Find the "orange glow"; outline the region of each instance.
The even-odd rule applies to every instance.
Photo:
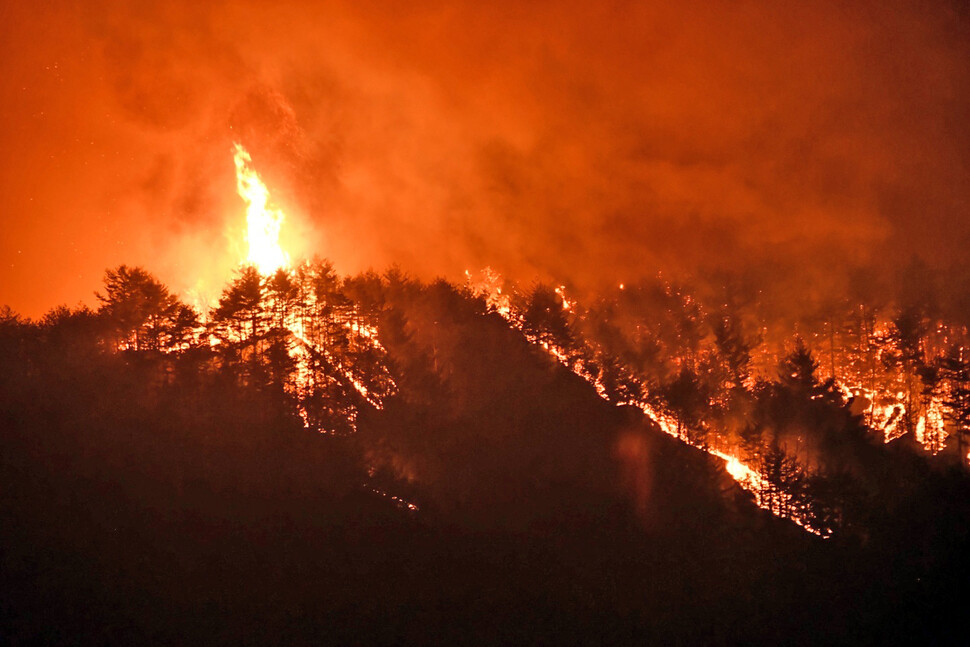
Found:
[[[290,270],[290,256],[280,243],[280,235],[285,216],[282,210],[270,204],[270,191],[252,166],[252,158],[243,146],[237,143],[233,145],[238,195],[246,202],[246,241],[248,248],[246,262],[254,265],[263,277],[268,276],[281,269]],[[296,313],[292,313],[283,323],[298,342],[289,353],[296,360],[298,379],[292,388],[298,393],[307,388],[312,379],[312,372],[309,365],[312,355],[306,351],[311,345],[306,337],[302,322]],[[374,408],[383,409],[381,395],[372,392],[350,367],[346,366],[324,347],[315,350],[327,357],[331,364],[354,389]],[[378,339],[378,332],[375,326],[347,320],[343,324],[358,342],[382,353],[385,352]],[[385,381],[391,390],[397,387],[389,375],[385,375]],[[305,424],[309,424],[306,412],[301,409],[300,414]]]
[[[868,426],[882,433],[883,443],[891,443],[906,434],[906,428],[902,423],[907,410],[907,400],[905,392],[888,389],[873,390],[854,383],[843,382],[838,385],[845,398],[862,397],[870,403],[866,413]],[[921,406],[914,412],[916,441],[927,451],[936,454],[944,448],[949,433],[946,427],[944,415],[944,406],[945,393],[932,395],[926,403],[925,407]]]
[[[257,267],[261,274],[267,275],[278,269],[288,267],[290,259],[281,246],[279,240],[281,230],[285,217],[282,211],[269,205],[269,191],[256,171],[251,168],[252,158],[242,145],[236,143],[234,157],[238,194],[246,203],[246,216],[247,224],[246,241],[248,246],[247,261]]]
[[[556,294],[560,299],[562,303],[562,307],[564,311],[571,311],[576,304],[575,300],[571,300],[566,297],[565,286],[561,285],[554,289]]]
[[[968,42],[953,25],[950,3],[866,3],[835,17],[819,3],[785,3],[775,11],[739,12],[733,3],[606,3],[507,3],[514,11],[483,3],[435,3],[436,7],[387,10],[368,3],[240,2],[212,12],[205,2],[138,3],[139,11],[78,9],[92,3],[6,3],[2,135],[0,302],[32,318],[89,292],[105,267],[141,262],[179,291],[194,285],[230,210],[218,161],[235,140],[247,146],[265,182],[264,153],[288,178],[271,197],[300,199],[300,223],[311,228],[326,217],[329,247],[313,249],[353,272],[397,263],[418,279],[452,275],[457,259],[499,263],[513,277],[560,276],[577,291],[662,270],[691,272],[730,267],[760,275],[776,266],[773,244],[787,244],[783,274],[818,293],[829,287],[805,275],[840,281],[843,260],[926,254],[946,265],[963,259],[970,220],[964,217],[970,188],[964,177]],[[290,238],[295,213],[287,209],[282,238]],[[285,263],[275,250],[260,269]],[[834,183],[844,165],[855,173]],[[900,196],[887,210],[883,193]],[[760,88],[773,88],[768,102]]]
[[[725,467],[728,473],[740,486],[754,495],[755,503],[760,507],[773,513],[778,514],[764,498],[767,484],[759,473],[744,463],[736,456],[720,449],[695,443],[686,429],[679,425],[675,418],[658,410],[642,399],[634,399],[620,404],[637,407],[665,433],[683,442],[725,461]],[[598,377],[589,371],[582,358],[570,354],[565,349],[546,341],[542,341],[524,330],[522,319],[510,309],[507,296],[503,302],[506,307],[496,309],[511,326],[519,330],[529,342],[541,348],[563,366],[588,382],[603,400],[611,401],[608,392]],[[500,285],[502,278],[488,267],[482,272],[486,280],[473,282],[471,273],[466,270],[466,280],[473,293],[483,297],[491,305],[502,296]],[[576,302],[565,297],[565,286],[559,286],[554,291],[562,301],[562,309],[568,313],[575,308]],[[805,520],[798,517],[790,517],[790,520],[814,534],[824,536],[821,532],[807,524]],[[638,488],[636,493],[638,506],[642,505],[642,494]]]
[[[751,479],[754,475],[753,471],[740,462],[736,457],[730,456],[726,458],[726,468],[728,472],[734,479],[740,483]]]
[[[502,276],[489,267],[485,267],[478,274],[477,280],[468,270],[465,271],[466,281],[466,286],[471,290],[473,294],[484,299],[489,309],[493,310],[518,328],[517,320],[513,321],[510,296],[502,291]]]
[[[375,494],[391,501],[399,508],[412,512],[416,512],[419,510],[419,506],[403,498],[389,493],[379,488],[368,486],[368,489]]]

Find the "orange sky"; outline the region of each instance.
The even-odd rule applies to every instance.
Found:
[[[970,15],[946,3],[741,2],[649,3],[639,2],[435,3],[317,2],[0,2],[0,219],[0,301],[32,317],[59,303],[91,302],[105,268],[122,263],[143,265],[177,290],[216,288],[239,257],[244,206],[235,193],[231,143],[243,143],[289,219],[286,241],[292,252],[328,255],[345,272],[397,263],[418,276],[450,275],[487,264],[517,276],[552,275],[582,284],[708,266],[750,264],[762,271],[834,267],[912,251],[940,263],[961,260],[968,242],[970,194]]]

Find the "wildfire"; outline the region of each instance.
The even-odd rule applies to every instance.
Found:
[[[256,171],[251,168],[252,159],[247,150],[237,142],[235,146],[234,160],[236,170],[237,192],[247,204],[247,228],[246,239],[248,246],[247,261],[257,267],[261,274],[267,275],[279,269],[289,267],[289,257],[280,245],[279,238],[284,216],[283,211],[269,206],[269,191]]]
[[[246,203],[246,217],[247,223],[246,240],[248,247],[246,261],[256,267],[260,274],[267,278],[279,269],[290,270],[290,258],[280,243],[280,233],[285,217],[283,211],[270,205],[269,191],[257,172],[251,167],[252,159],[247,150],[237,142],[234,146],[234,158],[238,193]],[[296,361],[299,379],[292,387],[297,393],[308,388],[313,379],[309,367],[312,352],[320,353],[328,359],[333,368],[370,404],[380,410],[383,406],[380,395],[372,392],[350,367],[345,366],[327,348],[316,348],[307,340],[303,325],[296,313],[292,313],[284,320],[284,325],[298,342],[291,349],[290,354]],[[355,322],[344,322],[345,326],[352,332],[358,342],[383,352],[376,327]],[[301,407],[300,415],[309,426],[307,414]],[[388,381],[394,388],[393,381],[388,376]]]
[[[726,468],[729,474],[739,483],[746,482],[757,483],[757,475],[737,458],[732,456],[725,457],[726,464]]]
[[[502,276],[489,267],[485,267],[475,279],[469,270],[465,270],[466,286],[477,296],[484,298],[489,308],[511,322],[513,318],[510,296],[502,291]]]
[[[857,384],[850,385],[843,383],[838,385],[845,398],[862,397],[870,404],[866,412],[867,424],[873,429],[882,433],[883,442],[890,443],[904,436],[907,430],[903,422],[907,409],[907,401],[906,394],[888,389],[878,390],[869,389]],[[913,413],[915,421],[915,438],[926,451],[936,454],[944,448],[949,432],[946,426],[944,412],[946,391],[929,396],[924,404],[920,404]]]
[[[758,472],[743,462],[736,455],[715,447],[699,444],[693,441],[687,429],[683,428],[673,417],[658,410],[643,399],[635,398],[622,403],[638,408],[665,433],[685,443],[719,458],[724,461],[726,471],[741,487],[752,493],[758,506],[782,517],[780,512],[765,496],[769,484]],[[613,402],[599,377],[590,371],[583,359],[552,343],[540,339],[524,330],[521,318],[508,307],[508,297],[501,293],[500,283],[501,277],[489,268],[484,269],[486,280],[474,283],[471,273],[466,270],[466,283],[474,293],[484,297],[490,305],[505,296],[505,308],[497,308],[498,312],[531,343],[541,348],[562,365],[592,385],[600,397],[608,402]],[[565,286],[558,286],[555,290],[564,311],[572,311],[577,302],[566,298]],[[796,515],[784,515],[789,519],[809,532],[827,538],[820,530],[810,526],[806,520]],[[624,289],[624,285],[620,283],[620,289]]]
[[[399,508],[413,512],[419,511],[419,506],[401,497],[394,495],[375,487],[369,486],[365,484],[365,487],[375,494],[391,501]]]

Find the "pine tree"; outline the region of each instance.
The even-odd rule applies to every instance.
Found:
[[[169,292],[168,288],[142,268],[123,265],[106,271],[104,281],[104,292],[95,294],[101,305],[99,313],[108,323],[114,334],[116,347],[122,350],[167,350],[181,346],[187,333],[186,328],[194,325],[191,309]]]
[[[543,283],[537,283],[526,296],[525,303],[522,313],[524,331],[540,342],[566,349],[572,348],[574,340],[561,296],[553,289]]]
[[[944,401],[947,419],[954,427],[953,433],[956,439],[958,455],[963,459],[970,435],[970,363],[966,356],[964,348],[954,345],[945,357],[939,361],[939,368],[941,376],[949,385],[948,394]]]
[[[270,317],[265,296],[263,279],[254,265],[248,265],[239,269],[236,276],[225,288],[212,318],[212,329],[221,342],[221,347],[230,364],[248,361],[251,371],[255,371],[260,360],[261,342],[265,335]]]
[[[820,385],[816,376],[818,365],[811,352],[807,347],[801,337],[796,337],[794,345],[790,353],[783,358],[778,368],[780,384],[798,393],[811,394],[815,392]]]

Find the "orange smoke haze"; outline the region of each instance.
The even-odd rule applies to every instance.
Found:
[[[747,264],[759,271],[817,275],[852,264],[916,252],[939,264],[961,260],[970,237],[970,109],[970,18],[957,3],[901,2],[695,2],[418,3],[208,2],[3,2],[0,9],[0,219],[0,302],[33,317],[59,303],[89,302],[106,266],[143,264],[176,290],[215,291],[242,254],[245,206],[234,190],[233,142],[242,143],[287,219],[282,239],[291,257],[313,252],[331,258],[343,273],[396,263],[414,275],[460,277],[463,270],[488,265],[514,277],[553,276],[584,285],[707,266]]]

